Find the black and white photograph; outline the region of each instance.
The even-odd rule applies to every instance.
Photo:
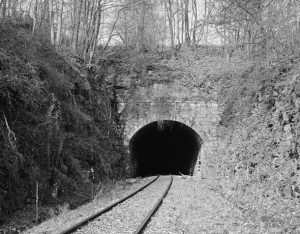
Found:
[[[0,234],[244,234],[300,234],[300,0],[0,0]]]

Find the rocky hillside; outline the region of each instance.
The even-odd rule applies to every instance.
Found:
[[[294,233],[300,225],[300,157],[300,131],[300,69],[300,55],[296,52],[292,54],[283,54],[274,58],[265,58],[257,56],[243,56],[237,53],[229,60],[222,57],[222,49],[200,47],[193,51],[183,48],[175,60],[164,61],[164,65],[174,70],[180,71],[180,76],[173,77],[179,85],[183,85],[191,89],[198,89],[200,95],[209,100],[214,100],[218,102],[222,112],[218,128],[219,141],[214,151],[202,156],[208,160],[202,167],[204,178],[211,181],[210,185],[221,195],[241,211],[243,215],[243,233]]]
[[[271,63],[263,63],[254,65],[240,76],[233,79],[236,84],[227,90],[224,103],[224,108],[220,130],[224,139],[211,163],[216,163],[215,172],[218,171],[217,177],[221,182],[220,190],[228,197],[244,212],[250,230],[257,232],[262,230],[276,232],[292,233],[300,224],[299,214],[300,184],[300,162],[299,155],[300,151],[299,144],[300,137],[299,133],[300,121],[300,82],[299,57],[294,55],[282,60],[278,60]]]
[[[67,51],[58,52],[52,47],[39,35],[32,36],[25,24],[1,23],[0,28],[0,160],[0,216],[2,221],[17,209],[34,206],[37,201],[39,205],[54,206],[59,203],[67,202],[74,206],[91,198],[91,188],[101,182],[126,176],[126,159],[120,133],[116,124],[115,114],[112,108],[112,98],[111,91],[106,87],[103,76],[106,68],[104,63],[99,63],[97,67],[87,69],[79,58]],[[70,196],[74,200],[69,200]]]
[[[243,233],[295,233],[300,224],[299,202],[300,196],[300,161],[299,157],[300,151],[299,145],[300,135],[300,72],[299,68],[300,58],[299,53],[287,54],[270,59],[255,57],[241,57],[237,54],[229,60],[224,60],[218,55],[206,55],[202,50],[200,60],[192,59],[189,65],[184,66],[190,77],[194,78],[192,83],[185,79],[188,86],[196,86],[209,98],[217,100],[222,110],[221,119],[218,129],[220,140],[215,151],[205,157],[209,160],[204,170],[207,177],[218,192],[242,211],[245,225]],[[196,57],[197,51],[193,54],[189,53],[185,56],[191,58]]]

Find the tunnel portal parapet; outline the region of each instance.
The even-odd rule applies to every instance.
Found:
[[[118,110],[123,113],[120,121],[124,130],[124,142],[128,147],[130,140],[136,132],[144,126],[156,121],[170,120],[180,122],[195,130],[201,138],[203,143],[201,149],[196,165],[194,175],[199,176],[203,171],[201,168],[205,167],[206,158],[212,151],[218,141],[217,126],[220,119],[219,115],[220,111],[218,104],[212,101],[202,100],[193,93],[186,91],[180,90],[181,94],[171,92],[172,89],[168,86],[164,85],[157,86],[157,85],[146,91],[143,89],[144,96],[140,93],[128,102],[127,103],[119,101],[118,106]]]

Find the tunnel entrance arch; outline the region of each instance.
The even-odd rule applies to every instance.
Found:
[[[194,173],[195,167],[202,144],[202,140],[195,130],[188,126],[180,122],[171,120],[162,120],[158,121],[155,121],[148,124],[139,129],[132,137],[129,142],[129,146],[132,168],[132,177],[142,176],[142,177],[154,175],[175,174],[193,175]]]

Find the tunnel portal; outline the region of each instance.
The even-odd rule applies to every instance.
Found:
[[[142,177],[154,175],[180,174],[191,175],[193,174],[198,155],[201,148],[202,142],[201,138],[193,129],[182,123],[176,121],[165,120],[153,122],[139,129],[131,139],[129,143],[134,177],[142,176]]]

